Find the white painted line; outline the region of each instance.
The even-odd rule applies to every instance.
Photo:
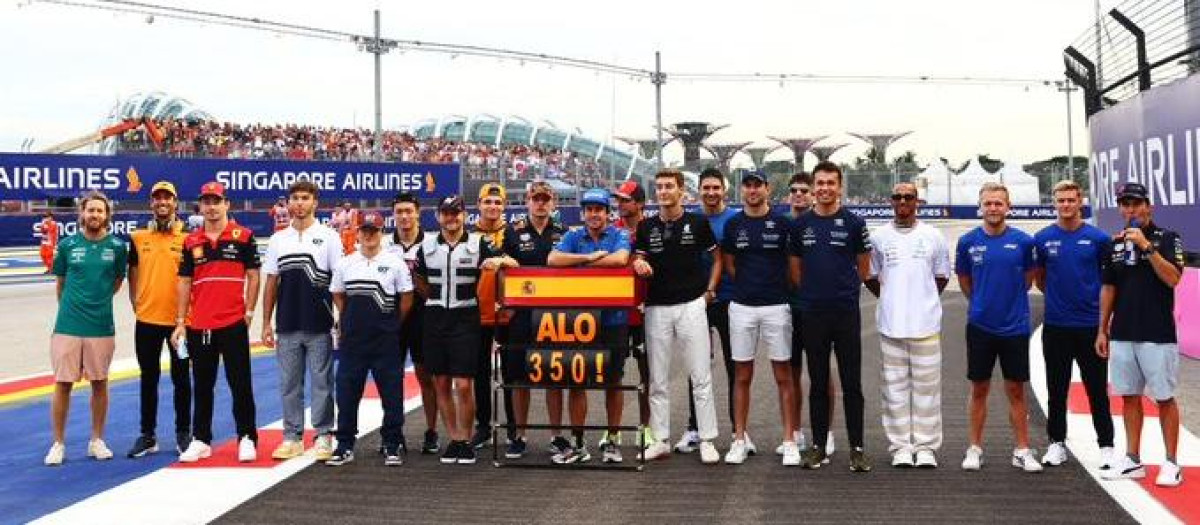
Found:
[[[1068,435],[1066,444],[1071,454],[1103,489],[1135,519],[1145,524],[1179,524],[1184,523],[1134,480],[1104,480],[1099,477],[1100,456],[1090,415],[1068,414]],[[1030,346],[1030,362],[1031,386],[1043,414],[1048,414],[1047,404],[1048,400],[1043,352],[1041,340],[1042,326],[1031,335]],[[1147,458],[1163,458],[1162,440],[1157,417],[1146,417],[1143,427],[1142,454],[1143,461],[1152,464]],[[1177,459],[1187,465],[1200,465],[1200,439],[1186,429],[1181,427]],[[1121,418],[1114,418],[1114,448],[1119,454],[1125,451],[1125,433]],[[1072,381],[1077,381],[1079,377],[1078,367],[1073,367]]]

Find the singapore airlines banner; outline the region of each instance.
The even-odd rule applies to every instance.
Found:
[[[175,184],[182,199],[190,200],[196,197],[202,184],[215,180],[225,183],[229,197],[235,199],[272,199],[284,195],[288,187],[297,180],[310,180],[317,185],[323,199],[358,198],[386,198],[402,191],[413,192],[425,202],[460,192],[460,167],[456,164],[439,164],[218,159],[180,159],[160,157],[29,154],[0,153],[0,200],[30,200],[60,197],[76,197],[89,190],[100,190],[116,200],[147,200],[150,187],[158,181],[167,180]]]
[[[1092,190],[1091,201],[1094,216],[1102,229],[1111,232],[1124,226],[1116,201],[1116,189],[1124,182],[1135,181],[1146,185],[1153,207],[1154,220],[1165,227],[1180,232],[1187,251],[1200,252],[1200,102],[1200,75],[1193,75],[1183,80],[1154,88],[1093,116],[1089,122],[1092,145],[1089,166],[1089,176]]]

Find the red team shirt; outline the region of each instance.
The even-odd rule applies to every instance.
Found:
[[[245,271],[260,268],[260,261],[252,230],[230,222],[215,242],[211,242],[201,229],[194,231],[185,239],[182,262],[179,268],[179,276],[193,278],[189,307],[190,317],[190,328],[199,330],[224,328],[243,321],[245,316]]]

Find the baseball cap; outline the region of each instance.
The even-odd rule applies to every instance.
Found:
[[[151,189],[150,194],[152,196],[159,191],[164,191],[168,192],[173,196],[177,198],[178,194],[175,187],[171,182],[167,181],[159,181],[154,184]]]
[[[594,188],[585,191],[580,199],[580,206],[593,205],[610,206],[610,195],[608,191],[602,188]]]
[[[201,186],[200,197],[208,196],[210,195],[225,198],[225,187],[222,183],[215,181],[211,181]]]
[[[614,192],[617,197],[625,199],[630,199],[636,202],[646,202],[646,194],[643,188],[634,180],[627,180]]]
[[[1142,184],[1134,182],[1130,182],[1124,184],[1118,188],[1117,195],[1117,200],[1130,199],[1148,200],[1148,193],[1146,187]]]
[[[767,183],[768,182],[765,174],[760,171],[757,170],[747,171],[743,174],[740,181],[744,184],[750,181],[756,180],[763,183]]]
[[[456,195],[452,195],[444,198],[440,201],[437,208],[439,212],[451,212],[456,213],[464,211],[465,207],[462,198]]]
[[[362,222],[360,226],[361,229],[365,229],[378,230],[382,229],[385,223],[384,217],[379,213],[375,211],[369,211],[363,215]]]
[[[501,185],[494,183],[487,183],[480,188],[479,195],[479,201],[486,197],[492,196],[499,197],[501,200],[506,201],[506,194],[505,189]]]
[[[543,195],[549,196],[553,198],[555,194],[553,187],[548,183],[544,181],[536,181],[531,183],[527,192],[528,196]]]

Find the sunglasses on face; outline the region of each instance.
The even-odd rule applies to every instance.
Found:
[[[913,194],[891,194],[891,200],[899,202],[900,201],[915,201],[917,198],[917,196]]]
[[[795,194],[799,193],[802,194],[806,194],[810,193],[810,188],[800,187],[790,187],[789,189],[790,193]]]

